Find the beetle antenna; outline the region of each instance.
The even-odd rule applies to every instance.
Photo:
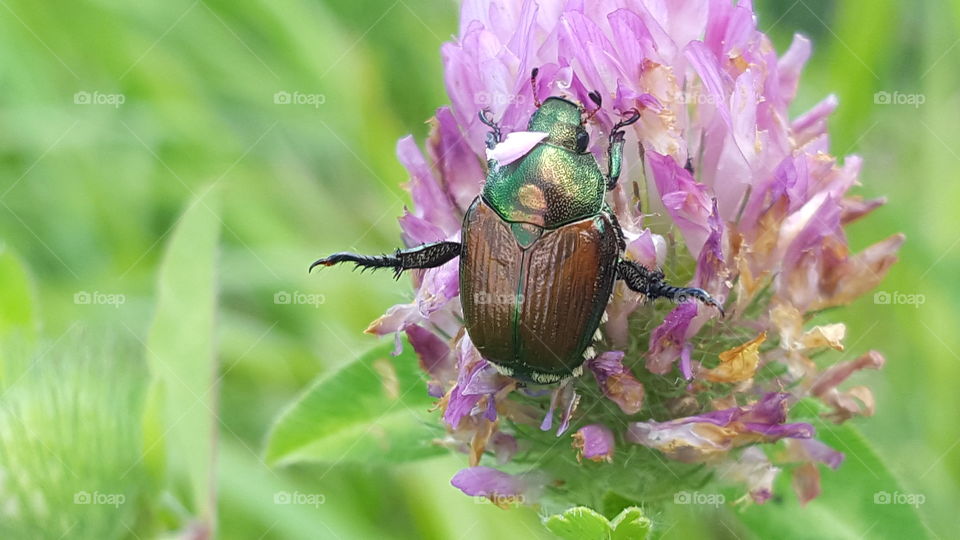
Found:
[[[597,112],[601,109],[602,105],[602,95],[597,91],[595,90],[589,93],[588,92],[588,97],[596,104],[596,108],[589,112],[583,120],[584,124],[593,118]]]
[[[531,73],[531,84],[534,103],[537,108],[541,107],[541,103],[538,97],[537,92],[537,78],[539,71],[539,67],[534,67]]]

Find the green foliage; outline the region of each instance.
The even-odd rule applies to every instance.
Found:
[[[926,501],[926,495],[905,487],[863,436],[851,424],[836,425],[822,419],[816,414],[822,410],[814,401],[804,400],[795,407],[798,421],[810,421],[817,429],[818,438],[830,446],[844,452],[847,457],[837,472],[821,466],[822,494],[804,507],[799,504],[790,485],[789,475],[781,474],[775,488],[778,497],[764,505],[747,508],[738,514],[743,523],[760,537],[779,536],[793,538],[859,538],[869,537],[892,538],[924,538],[930,535],[918,512],[918,507]]]
[[[161,264],[157,290],[157,309],[145,348],[152,379],[145,422],[147,458],[156,476],[164,467],[178,489],[185,484],[188,495],[185,505],[193,515],[210,526],[214,524],[215,491],[211,469],[215,464],[217,421],[217,369],[214,325],[217,299],[217,248],[220,224],[218,196],[215,190],[211,189],[198,196],[187,208],[172,234]]]
[[[560,514],[555,514],[544,519],[544,526],[558,537],[570,540],[642,540],[646,538],[650,530],[650,520],[645,517],[642,510],[636,507],[629,507],[625,509],[611,521],[595,511],[587,507],[574,507]]]
[[[0,337],[18,339],[30,342],[35,341],[39,326],[39,318],[36,312],[35,292],[33,283],[19,258],[4,246],[0,245],[0,309]]]
[[[398,463],[445,453],[444,449],[433,444],[431,440],[442,433],[436,424],[440,413],[425,414],[434,402],[426,393],[426,386],[411,346],[407,346],[399,356],[391,356],[392,344],[387,343],[371,350],[330,376],[323,376],[281,414],[274,425],[267,443],[266,456],[270,463],[320,462],[331,463],[353,462],[368,463]]]
[[[318,255],[348,248],[364,252],[390,251],[400,239],[395,221],[407,199],[398,187],[407,177],[393,154],[398,136],[427,134],[423,120],[445,101],[438,45],[455,31],[457,3],[408,0],[377,5],[349,0],[262,2],[46,2],[7,0],[0,7],[0,245],[0,366],[0,467],[22,486],[0,491],[0,538],[59,538],[69,521],[84,520],[67,538],[151,537],[190,522],[202,480],[188,481],[190,464],[202,462],[215,425],[221,448],[217,469],[219,529],[222,538],[499,538],[540,534],[530,510],[503,511],[459,495],[446,481],[463,463],[462,455],[390,467],[318,463],[268,468],[258,451],[272,419],[318,375],[330,378],[375,341],[360,331],[389,305],[410,300],[409,286],[384,274],[359,276],[346,271],[306,275],[305,266]],[[887,518],[900,517],[915,532],[917,512],[940,538],[954,533],[960,480],[958,354],[960,247],[955,226],[960,183],[955,182],[960,126],[955,120],[960,2],[758,1],[759,23],[782,52],[796,30],[814,38],[794,114],[834,91],[841,104],[831,124],[833,151],[865,157],[860,195],[889,197],[890,204],[848,231],[857,250],[882,234],[905,231],[909,240],[882,290],[926,294],[925,305],[875,305],[869,296],[836,315],[848,323],[849,355],[874,347],[889,358],[883,372],[858,374],[856,382],[876,389],[878,415],[857,425],[876,450],[862,450],[837,427],[832,444],[849,455],[839,471],[823,470],[823,498],[799,510],[786,484],[777,486],[785,501],[745,510],[744,521],[774,537],[848,534],[893,538]],[[147,330],[157,316],[157,273],[168,275],[171,288],[185,292],[203,277],[158,267],[172,228],[200,188],[216,180],[222,189],[219,289],[214,343],[222,368],[217,420],[181,386],[192,407],[184,421],[203,433],[177,434],[201,444],[183,457],[167,452],[168,395],[148,383],[142,358],[163,369],[143,348],[125,346],[135,335],[166,355],[182,350],[171,314],[161,335]],[[660,531],[692,530],[724,537],[715,514],[677,515],[646,509]],[[872,504],[872,489],[892,490],[927,495],[919,510]],[[201,377],[185,381],[192,390],[211,378],[213,352],[196,358],[171,358],[172,365]],[[271,97],[279,90],[323,93],[327,103],[319,108],[276,106]],[[871,95],[878,90],[924,93],[927,102],[920,108],[875,105]],[[72,96],[81,91],[123,92],[127,102],[118,108],[75,105]],[[334,493],[322,507],[274,504],[276,492]],[[75,293],[96,290],[127,295],[121,307],[75,304]],[[128,494],[122,506],[72,504],[75,491]],[[277,305],[272,299],[279,290],[324,295],[322,305]],[[595,508],[611,518],[631,500],[599,492]],[[60,337],[72,326],[112,329],[78,340]],[[167,470],[179,461],[184,475],[168,495]],[[438,424],[421,403],[416,429]],[[357,396],[348,395],[337,412],[347,415]],[[602,464],[587,464],[576,470],[603,475]],[[910,482],[884,485],[886,472]],[[327,455],[346,452],[328,440]],[[875,466],[870,455],[882,456],[888,467]],[[8,504],[19,504],[20,514],[4,513]],[[883,481],[864,471],[857,454]],[[213,250],[191,255],[210,262]],[[201,332],[185,325],[184,340]]]
[[[107,343],[100,345],[77,332],[72,332],[55,344],[44,343],[42,351],[26,356],[7,353],[3,358],[5,370],[15,364],[21,375],[0,385],[0,491],[2,495],[0,538],[77,539],[125,538],[138,528],[137,516],[151,501],[143,489],[144,473],[140,457],[139,416],[145,367],[138,361],[135,349]]]

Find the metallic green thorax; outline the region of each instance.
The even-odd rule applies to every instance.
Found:
[[[483,193],[484,200],[506,221],[530,223],[549,230],[574,221],[598,214],[602,209],[606,180],[592,154],[586,151],[588,137],[581,121],[581,110],[576,104],[560,98],[553,97],[546,100],[530,119],[528,130],[546,132],[550,135],[522,158],[503,166],[491,161]],[[618,151],[616,156],[611,156],[611,164],[619,168],[620,156]]]

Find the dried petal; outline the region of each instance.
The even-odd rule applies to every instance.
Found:
[[[723,352],[719,355],[721,363],[718,367],[704,371],[704,378],[712,382],[732,383],[747,380],[753,377],[759,364],[759,347],[766,339],[766,331],[762,333],[752,340]]]
[[[574,441],[573,446],[577,451],[577,456],[578,462],[585,458],[592,461],[601,462],[612,462],[615,446],[613,433],[607,427],[600,424],[591,424],[581,428],[572,435]]]
[[[635,414],[641,410],[645,393],[643,385],[634,376],[628,367],[624,366],[622,362],[624,355],[623,351],[609,351],[598,356],[588,363],[588,367],[593,373],[604,395],[616,403],[625,414]]]

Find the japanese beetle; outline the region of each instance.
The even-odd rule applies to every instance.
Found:
[[[437,267],[459,256],[461,302],[467,333],[481,354],[502,373],[528,383],[551,384],[582,374],[582,364],[594,354],[591,344],[597,336],[616,279],[623,279],[629,288],[651,299],[666,298],[678,301],[691,297],[722,310],[721,305],[702,289],[677,287],[665,283],[663,274],[624,258],[625,240],[615,216],[604,200],[604,194],[616,186],[621,169],[624,128],[640,119],[636,109],[612,128],[609,138],[607,175],[603,175],[595,158],[587,150],[590,140],[584,124],[602,104],[598,92],[589,94],[598,108],[584,117],[582,107],[559,96],[538,102],[527,129],[548,134],[524,156],[506,165],[489,158],[485,185],[464,216],[460,242],[439,242],[397,251],[392,255],[368,256],[342,252],[315,261],[310,268],[352,262],[363,268],[392,268],[398,277],[404,270]],[[480,120],[491,128],[486,145],[492,149],[502,140],[502,133],[487,111],[479,112]]]

